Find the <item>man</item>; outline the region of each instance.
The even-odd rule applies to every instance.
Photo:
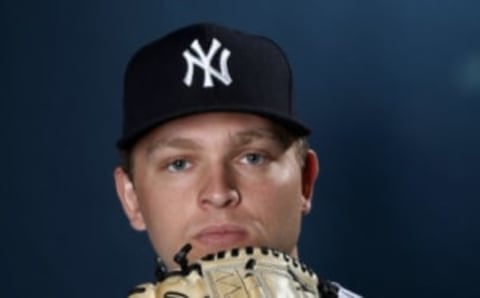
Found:
[[[309,129],[295,118],[293,111],[292,77],[289,64],[284,54],[276,44],[268,39],[243,33],[213,24],[197,24],[180,29],[141,48],[130,61],[125,74],[123,134],[117,145],[122,154],[122,164],[116,168],[114,174],[117,192],[124,210],[133,228],[139,231],[146,231],[156,252],[170,271],[178,267],[174,260],[175,254],[187,243],[192,247],[187,256],[192,261],[208,254],[237,247],[253,246],[273,248],[298,259],[297,243],[300,235],[302,216],[310,211],[314,185],[319,169],[318,159],[314,151],[308,148],[306,140]]]

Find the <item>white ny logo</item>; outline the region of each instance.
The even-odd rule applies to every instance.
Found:
[[[190,46],[196,54],[194,57],[188,49],[183,52],[183,56],[187,63],[187,70],[183,82],[190,87],[192,83],[194,68],[195,65],[203,69],[204,75],[203,87],[206,88],[214,87],[212,75],[224,84],[228,86],[232,83],[232,79],[229,73],[227,62],[231,52],[225,48],[222,51],[220,57],[220,72],[212,67],[211,62],[221,45],[221,44],[217,39],[213,38],[207,54],[202,49],[197,38],[192,42]]]

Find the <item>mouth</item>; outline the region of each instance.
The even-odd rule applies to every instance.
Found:
[[[200,230],[195,236],[194,240],[203,246],[214,248],[220,248],[222,249],[237,246],[242,243],[246,240],[248,235],[246,230],[237,226],[227,225],[221,225],[217,226],[210,226]]]

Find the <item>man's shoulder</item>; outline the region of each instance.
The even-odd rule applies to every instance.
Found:
[[[337,289],[337,297],[340,298],[363,298],[362,296],[351,291],[345,288],[340,284],[336,282],[331,282]]]

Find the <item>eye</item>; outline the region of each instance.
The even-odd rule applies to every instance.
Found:
[[[175,160],[174,160],[168,164],[168,170],[172,172],[177,172],[185,170],[191,167],[191,164],[187,161],[184,159],[177,159]]]
[[[264,163],[266,159],[266,158],[263,154],[255,153],[248,153],[242,158],[242,162],[247,164],[254,165],[260,165]]]

